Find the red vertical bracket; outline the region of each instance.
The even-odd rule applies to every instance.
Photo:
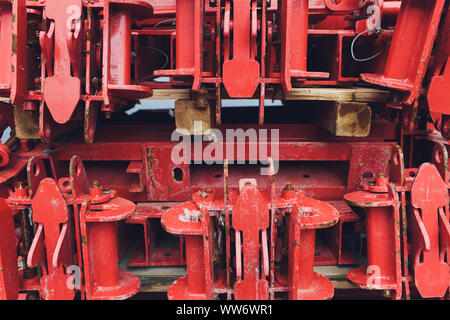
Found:
[[[450,51],[450,9],[447,7],[447,14],[443,13],[443,20],[445,16],[445,22],[441,22],[442,26],[437,35],[435,52],[435,56],[431,65],[430,68],[433,73],[429,86],[427,95],[430,114],[434,123],[438,122],[441,119],[442,115],[448,115],[450,111],[445,103],[441,101],[450,101]],[[447,127],[448,120],[441,124],[441,128],[437,128],[439,131],[443,126]],[[443,130],[444,138],[448,138],[448,130]]]
[[[303,201],[303,208],[294,207],[290,215],[289,224],[289,299],[296,300],[322,300],[331,299],[334,294],[334,289],[331,281],[324,276],[313,271],[314,264],[315,242],[315,237],[316,229],[326,228],[335,225],[339,219],[339,212],[334,207],[327,203],[310,198],[304,196]]]
[[[251,53],[251,39],[252,27],[257,21],[256,15],[251,14],[251,8],[252,0],[243,0],[239,1],[235,1],[233,5],[233,57],[230,61],[226,56],[223,68],[223,83],[230,97],[241,98],[249,98],[253,96],[260,81],[260,66],[258,62],[250,57]]]
[[[26,169],[27,173],[28,186],[31,192],[31,197],[34,197],[38,189],[40,182],[44,179],[48,177],[48,176],[44,162],[39,156],[32,156],[28,161]]]
[[[354,0],[340,0],[342,1],[338,2],[335,0],[325,0],[325,4],[330,10],[337,11],[352,11],[357,10],[361,7],[361,3],[365,2],[366,1]]]
[[[154,72],[154,77],[163,76],[194,76],[192,89],[196,91],[200,90],[201,82],[202,84],[203,56],[204,0],[177,0],[176,11],[176,70],[158,70]]]
[[[400,207],[400,200],[396,189],[393,184],[387,185],[388,193],[374,193],[362,191],[358,191],[351,193],[345,195],[344,199],[350,205],[365,209],[367,241],[367,266],[363,266],[352,270],[348,273],[347,277],[351,282],[364,289],[371,290],[394,290],[393,299],[400,299],[402,296],[402,286],[403,280],[401,272],[402,270],[401,252]]]
[[[0,92],[2,96],[6,97],[10,96],[11,92],[11,77],[10,79],[11,71],[12,44],[15,40],[11,38],[12,22],[12,11],[11,2],[7,0],[0,1],[0,41],[2,48],[0,51],[0,60],[2,63],[0,66]]]
[[[179,165],[174,165],[171,159],[171,148],[167,147],[149,147],[142,150],[144,162],[144,170],[146,177],[146,189],[148,193],[148,199],[151,201],[173,201],[188,200],[190,196],[190,172],[188,163],[183,163]],[[164,180],[164,184],[160,182]]]
[[[413,263],[415,284],[422,297],[427,298],[436,298],[443,297],[449,287],[450,279],[449,266],[444,260],[446,247],[442,244],[450,239],[450,226],[447,218],[445,214],[448,210],[449,201],[447,188],[438,171],[434,165],[426,163],[420,167],[411,189],[411,201],[414,212],[411,218],[412,237],[411,241],[412,245]]]
[[[432,78],[427,96],[428,100],[428,104],[431,112],[442,114],[449,114],[450,110],[448,109],[448,105],[441,102],[446,101],[450,101],[450,58],[447,58],[444,71],[442,75],[437,75]]]
[[[309,0],[298,0],[296,1],[282,1],[281,13],[282,15],[282,56],[281,61],[282,83],[284,90],[288,92],[292,90],[291,78],[328,78],[330,73],[320,72],[307,72],[307,54],[308,32],[308,14]]]
[[[70,265],[73,261],[68,250],[67,233],[68,211],[67,204],[56,183],[53,179],[45,178],[40,184],[32,203],[33,215],[33,219],[38,225],[38,229],[32,243],[28,257],[27,263],[30,268],[36,267],[37,263],[41,263],[42,266],[47,268],[46,274],[42,276],[40,281],[41,287],[41,295],[47,300],[69,300],[74,298],[75,292],[66,285],[71,275],[65,273],[61,264]]]
[[[390,48],[383,74],[361,74],[362,80],[373,84],[409,92],[408,96],[405,100],[406,103],[411,105],[418,95],[421,84],[426,71],[441,17],[445,0],[432,0],[428,1],[416,0],[403,0],[401,6]]]
[[[73,48],[73,41],[79,41],[82,25],[80,21],[82,13],[82,0],[62,0],[57,2],[53,1],[46,2],[45,9],[45,15],[47,19],[54,20],[54,30],[53,75],[44,79],[43,95],[48,108],[53,118],[57,123],[64,124],[70,119],[80,99],[81,91],[81,83],[80,78],[73,76],[71,53],[70,49]],[[76,23],[75,31],[72,31],[72,23],[75,19]]]
[[[0,198],[0,231],[1,235],[0,240],[0,300],[17,300],[19,292],[19,279],[17,263],[17,248],[14,227],[13,217],[8,206],[4,200]]]
[[[238,300],[267,300],[269,297],[269,285],[264,275],[261,275],[260,246],[262,246],[260,234],[268,229],[269,225],[269,214],[268,205],[256,187],[256,186],[247,184],[243,188],[237,201],[233,209],[232,222],[233,228],[238,232],[242,232],[243,246],[243,279],[237,279],[234,289],[235,291],[235,298]],[[236,257],[236,260],[241,260],[241,257]]]
[[[166,231],[173,234],[177,234],[185,237],[187,275],[175,281],[170,287],[168,291],[168,298],[171,300],[205,300],[213,298],[213,274],[212,255],[213,245],[212,247],[213,232],[210,215],[207,210],[199,211],[193,202],[189,202],[169,209],[162,216],[161,222]]]
[[[110,106],[113,97],[120,98],[127,100],[136,100],[146,98],[152,96],[152,91],[149,87],[131,83],[131,28],[133,20],[145,16],[150,17],[153,13],[153,9],[151,5],[145,2],[136,0],[105,0],[104,3],[103,50],[103,78],[102,87],[103,97],[105,105]]]
[[[14,105],[22,105],[26,89],[27,77],[27,23],[26,0],[17,0],[12,2],[12,13],[15,18],[12,22],[12,30],[13,34],[12,41],[12,62],[11,77],[12,75],[11,84],[11,100]]]

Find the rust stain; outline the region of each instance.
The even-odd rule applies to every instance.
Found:
[[[13,55],[16,55],[17,53],[17,44],[18,38],[17,40],[17,35],[13,33],[12,36],[12,51]]]

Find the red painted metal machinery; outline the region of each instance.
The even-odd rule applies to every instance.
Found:
[[[318,300],[332,299],[338,290],[350,290],[354,298],[366,290],[374,290],[372,297],[449,299],[450,230],[448,149],[450,136],[450,1],[441,0],[103,0],[0,0],[0,129],[5,137],[0,145],[0,299],[126,299],[146,289],[136,270],[184,267],[187,273],[168,287],[168,299],[267,299]],[[181,140],[172,138],[181,118],[189,115],[169,112],[170,103],[161,99],[180,100],[211,109],[210,127],[225,137],[232,130],[245,133],[242,141],[213,141],[198,135],[180,135],[191,143],[182,163],[175,161],[173,151]],[[370,133],[364,136],[340,136],[319,126],[323,119],[337,118],[333,108],[323,108],[319,99],[338,107],[341,92],[351,92],[344,102],[369,104]],[[140,100],[160,104],[161,112],[141,110],[133,113]],[[226,107],[225,100],[239,104],[245,99],[257,100],[256,107]],[[340,280],[323,270],[349,270]],[[268,107],[268,100],[281,100],[281,107]],[[226,155],[211,152],[211,147],[227,149]],[[382,101],[363,95],[383,93]]]

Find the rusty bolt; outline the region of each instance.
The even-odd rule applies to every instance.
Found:
[[[284,189],[286,191],[290,191],[294,190],[293,186],[291,182],[287,182],[287,183]]]

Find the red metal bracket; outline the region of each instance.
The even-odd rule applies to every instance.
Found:
[[[413,213],[410,218],[412,252],[415,284],[422,297],[429,298],[444,297],[449,287],[450,281],[449,265],[444,260],[445,253],[450,237],[450,227],[448,217],[449,203],[447,187],[435,166],[426,162],[420,167],[411,189],[411,203],[413,207]]]
[[[436,144],[433,150],[432,162],[436,164],[424,164],[418,169],[405,169],[402,150],[397,145],[393,150],[390,162],[389,177],[381,176],[368,185],[363,185],[363,189],[368,191],[360,191],[345,195],[345,199],[350,205],[366,208],[367,247],[368,267],[362,267],[351,271],[348,275],[349,280],[366,289],[387,290],[395,290],[394,298],[398,299],[402,297],[402,282],[404,285],[406,298],[409,299],[409,271],[408,260],[413,260],[414,277],[419,293],[424,297],[443,297],[448,287],[448,265],[444,260],[448,245],[450,226],[448,222],[448,195],[447,186],[444,181],[448,181],[448,155],[444,145]],[[407,216],[406,192],[411,192],[411,213]],[[408,259],[410,244],[412,248],[412,259]]]
[[[256,0],[243,0],[234,2],[233,6],[234,10],[233,21],[233,58],[229,61],[229,57],[225,57],[225,61],[223,65],[223,83],[230,97],[243,98],[248,98],[253,96],[260,81],[260,64],[251,57],[251,39],[256,38],[257,24],[257,19],[256,12],[251,10],[252,4]]]
[[[427,96],[428,100],[428,105],[431,113],[445,114],[445,115],[450,113],[446,104],[442,101],[450,101],[450,58],[448,58],[445,64],[445,68],[444,72],[433,77],[431,81]]]
[[[301,211],[296,207],[293,208],[289,218],[289,273],[288,277],[289,289],[289,299],[296,300],[322,300],[331,299],[334,294],[334,289],[330,280],[318,273],[313,272],[315,247],[315,229],[327,228],[336,224],[339,219],[339,214],[337,210],[329,204],[308,197],[304,197]]]
[[[445,145],[441,143],[435,143],[435,145],[432,152],[431,160],[430,162],[435,166],[439,173],[445,184],[447,184],[450,182],[449,161],[448,153],[447,149]]]
[[[408,95],[404,102],[410,105],[417,99],[422,81],[426,71],[441,17],[445,0],[424,1],[420,0],[403,0],[401,6],[400,11],[383,74],[369,74],[365,73],[361,74],[362,80],[373,84],[408,92]],[[416,21],[421,21],[420,25]]]
[[[11,93],[10,97],[13,104],[19,107],[23,102],[26,90],[27,74],[27,15],[26,0],[18,0],[16,1],[12,1],[12,12],[14,19],[12,19],[12,26],[13,40],[11,80]],[[6,42],[2,42],[3,45]]]
[[[149,87],[141,85],[135,85],[131,83],[131,27],[133,20],[142,17],[152,16],[153,12],[152,6],[147,2],[136,0],[105,0],[104,4],[103,37],[104,41],[103,46],[103,80],[102,87],[104,104],[108,106],[111,105],[111,97],[122,98],[128,100],[136,100],[146,98],[152,96],[152,91]]]
[[[176,281],[169,290],[169,299],[191,299],[195,298],[210,299],[213,295],[210,290],[210,282],[214,293],[226,293],[229,300],[234,292],[235,299],[274,299],[274,292],[294,290],[290,297],[294,299],[330,299],[333,295],[333,287],[327,279],[313,273],[314,257],[314,229],[327,228],[336,224],[339,219],[339,211],[332,206],[324,202],[304,197],[301,191],[291,186],[283,190],[281,197],[274,196],[275,187],[273,174],[269,176],[270,197],[264,197],[256,186],[256,179],[240,179],[239,184],[240,192],[228,188],[228,166],[225,160],[224,171],[224,198],[218,198],[214,189],[204,189],[193,194],[193,200],[170,209],[163,214],[161,222],[164,228],[170,233],[183,235],[186,239],[187,276]],[[295,208],[301,208],[303,213],[292,223],[303,233],[301,250],[294,252],[296,258],[288,263],[292,266],[289,276],[289,285],[278,272],[276,283],[274,262],[276,233],[278,226],[275,216],[291,212]],[[212,229],[200,229],[200,218],[204,212],[209,212],[218,224],[225,228],[226,262],[226,270],[216,273],[217,279],[212,283],[210,269],[204,266],[211,264],[210,254],[203,251],[207,244],[202,242]],[[230,264],[232,238],[234,238],[235,252],[235,269]],[[235,272],[235,283],[231,284],[231,274]],[[270,172],[273,172],[273,161],[270,166]],[[200,263],[205,256],[205,264]],[[293,244],[294,234],[290,239]]]
[[[80,99],[81,93],[81,83],[80,78],[76,76],[78,74],[78,70],[73,69],[72,59],[79,59],[79,55],[75,51],[79,46],[75,43],[80,41],[81,28],[82,0],[63,0],[58,2],[52,1],[46,2],[45,9],[45,15],[47,19],[52,20],[50,29],[46,34],[41,32],[41,43],[47,64],[53,59],[53,72],[44,79],[43,86],[43,93],[45,101],[50,112],[56,122],[62,124],[66,123],[71,117]],[[75,21],[75,30],[72,32],[72,22]],[[54,47],[49,43],[54,40]],[[46,66],[47,70],[51,67],[46,65]]]
[[[12,214],[5,200],[0,199],[0,231],[1,235],[0,240],[0,300],[17,300],[19,292],[19,276],[17,266],[17,250],[16,237],[14,231],[14,223]]]
[[[176,46],[177,50],[176,63],[176,70],[158,70],[154,72],[154,76],[194,76],[192,90],[199,91],[202,81],[203,59],[203,45],[204,1],[200,0],[177,0],[176,3]]]
[[[284,1],[281,3],[282,7],[282,15],[283,19],[282,24],[282,59],[281,63],[282,77],[282,83],[285,91],[289,92],[292,91],[292,78],[327,78],[331,75],[326,72],[307,72],[308,26],[308,18],[309,0],[300,0],[298,1]]]
[[[367,241],[367,254],[368,264],[353,270],[348,273],[347,278],[353,283],[364,289],[375,290],[393,290],[395,293],[392,297],[399,300],[402,296],[402,284],[403,280],[402,276],[400,213],[399,197],[396,189],[393,184],[389,184],[388,189],[388,193],[372,193],[364,191],[358,191],[345,195],[344,199],[350,205],[358,207],[365,208]]]
[[[333,11],[350,11],[357,10],[361,7],[361,3],[363,3],[366,1],[356,0],[342,0],[339,2],[337,4],[335,0],[325,0],[325,5],[326,3],[327,8]]]
[[[195,300],[212,299],[214,294],[213,289],[214,278],[212,260],[212,248],[213,230],[209,213],[206,209],[199,211],[192,201],[184,204],[174,207],[165,212],[160,222],[169,233],[181,235],[185,237],[187,275],[176,281],[172,284],[168,291],[168,295],[169,299],[178,300]]]
[[[3,62],[1,67],[0,78],[0,92],[2,96],[9,96],[11,92],[11,82],[10,78],[12,50],[12,43],[11,39],[12,31],[12,11],[11,2],[8,0],[0,2],[0,26],[1,30],[0,35],[0,40],[2,44],[2,49],[0,52],[0,57]]]
[[[138,292],[140,284],[139,279],[118,267],[117,227],[118,221],[125,220],[135,211],[135,203],[118,197],[114,190],[105,191],[96,184],[90,188],[82,161],[75,155],[71,160],[69,169],[70,177],[59,179],[58,184],[51,178],[46,178],[45,165],[40,157],[33,157],[28,161],[27,170],[29,188],[18,188],[8,199],[9,207],[15,210],[27,209],[31,204],[33,211],[33,219],[38,227],[27,258],[27,267],[34,268],[39,264],[42,270],[40,284],[31,285],[31,279],[20,288],[26,290],[35,290],[40,287],[41,296],[45,299],[74,299],[75,289],[81,291],[83,299],[125,299]],[[82,286],[77,288],[68,285],[73,281],[70,274],[66,273],[67,267],[75,265],[82,269]],[[73,211],[68,210],[68,206],[73,206]],[[71,247],[76,243],[76,248]]]
[[[266,202],[254,184],[248,184],[243,187],[239,196],[233,209],[232,221],[232,225],[236,232],[236,261],[237,265],[241,263],[242,259],[240,252],[240,232],[242,233],[243,253],[243,279],[241,279],[238,270],[237,281],[234,287],[236,301],[245,299],[256,300],[267,300],[269,297],[269,285],[267,280],[265,279],[268,274],[268,258],[267,247],[263,247],[263,240],[260,241],[260,237],[267,240],[267,230],[269,226],[269,211]],[[263,251],[264,262],[265,268],[261,268],[260,255],[260,247]],[[262,234],[266,234],[265,238]]]
[[[89,187],[87,176],[80,157],[74,156],[70,163],[70,180],[72,184],[70,199],[74,206],[77,236],[80,232],[81,238],[77,239],[78,252],[82,252],[86,291],[86,298],[94,300],[116,300],[127,299],[138,292],[140,285],[140,279],[118,267],[118,251],[117,230],[118,222],[131,216],[135,209],[135,203],[116,196],[115,192],[104,192],[99,186]]]
[[[67,232],[69,216],[67,204],[56,183],[53,179],[45,178],[40,184],[36,195],[32,201],[33,216],[33,220],[38,224],[38,228],[29,252],[27,263],[29,268],[35,268],[39,262],[45,274],[40,279],[41,286],[40,290],[42,297],[47,300],[66,300],[74,298],[75,292],[66,285],[71,275],[65,274],[63,265],[68,266],[72,264],[73,255],[67,240]]]
[[[178,241],[179,245],[167,246],[162,244],[160,237],[162,236],[160,228],[161,224],[161,218],[164,212],[179,203],[173,203],[163,202],[157,203],[154,202],[150,203],[141,203],[136,206],[136,212],[125,221],[129,224],[142,225],[143,235],[143,241],[140,241],[132,256],[129,261],[129,266],[135,267],[150,266],[185,266],[185,262],[183,248],[183,238]]]

